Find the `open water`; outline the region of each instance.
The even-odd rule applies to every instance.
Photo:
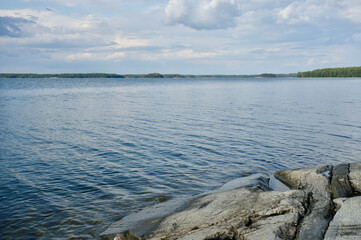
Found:
[[[361,79],[301,79],[291,78],[253,79],[0,79],[0,239],[94,239],[112,223],[133,212],[154,204],[187,195],[193,195],[216,188],[230,180],[254,173],[271,173],[276,170],[309,166],[361,161]]]

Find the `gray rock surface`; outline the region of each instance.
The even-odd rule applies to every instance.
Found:
[[[269,178],[262,174],[255,174],[247,177],[238,178],[226,183],[216,190],[196,196],[188,196],[181,198],[170,200],[166,202],[157,204],[153,206],[144,209],[139,212],[129,215],[117,222],[111,225],[106,231],[102,233],[103,238],[113,239],[112,236],[117,233],[127,232],[125,231],[131,230],[133,234],[140,236],[144,235],[150,232],[166,217],[176,212],[179,212],[187,207],[196,199],[209,194],[223,192],[242,187],[256,187],[264,191],[271,190],[269,187]]]
[[[354,192],[349,181],[348,172],[349,174],[349,169],[350,165],[348,164],[342,164],[334,166],[332,173],[331,189],[333,196],[333,198],[348,197],[352,196]]]
[[[340,206],[332,221],[331,221],[328,229],[325,235],[324,239],[329,240],[352,240],[361,239],[361,197],[359,196],[357,197],[345,198],[338,200],[340,201],[335,200],[336,204]]]
[[[217,189],[206,194],[218,192],[222,192],[239,188],[244,187],[257,187],[265,191],[273,190],[269,187],[269,177],[263,174],[254,174],[249,176],[235,179],[224,184],[220,187]]]
[[[190,239],[206,239],[210,240],[215,239],[293,239],[297,231],[297,224],[304,215],[306,210],[307,197],[304,191],[290,191],[284,192],[272,191],[268,191],[268,180],[261,176],[254,175],[247,178],[246,182],[244,178],[239,181],[234,180],[215,191],[192,199],[187,198],[180,211],[168,213],[169,215],[165,217],[164,212],[168,211],[169,205],[159,204],[150,209],[146,209],[136,214],[130,215],[119,222],[113,225],[102,234],[102,238],[113,240],[116,236],[119,240],[132,239],[140,239],[139,236],[143,239],[181,239],[185,240]],[[161,210],[163,214],[153,214],[156,210]],[[179,205],[171,203],[172,208]],[[235,187],[240,187],[242,188],[231,189]]]
[[[299,225],[298,229],[297,239],[304,240],[317,240],[322,239],[328,227],[329,223],[333,216],[333,208],[332,204],[328,201],[317,201],[311,203],[311,205],[308,209],[307,215],[303,218]]]
[[[356,192],[361,193],[361,162],[356,162],[358,163],[351,163],[350,165],[349,180],[351,183],[351,185]]]
[[[320,199],[328,200],[331,198],[330,181],[330,173],[332,170],[332,166],[329,165],[325,166],[320,166],[291,170],[283,171],[279,171],[275,172],[275,177],[293,188],[304,190],[313,193],[313,198]]]
[[[361,197],[355,196],[361,193],[361,163],[353,163],[333,166],[320,166],[276,172],[275,177],[287,185],[297,189],[283,192],[275,191],[270,191],[268,178],[261,175],[254,175],[244,178],[236,179],[224,185],[217,190],[196,196],[165,202],[128,216],[113,225],[102,234],[103,238],[114,240],[138,240],[142,239],[159,240],[196,240],[200,239],[209,240],[297,239],[307,240],[328,239],[361,239]],[[332,199],[335,197],[343,198]]]
[[[140,236],[152,231],[165,217],[183,209],[187,207],[191,203],[194,198],[190,197],[180,198],[181,199],[170,200],[166,202],[155,205],[154,207],[146,208],[141,211],[127,216],[111,225],[108,229],[101,234],[103,238],[108,239],[113,239],[114,234],[121,233],[131,230],[132,234]],[[119,239],[129,239],[124,237],[123,237]]]
[[[154,232],[145,238],[154,240],[159,239],[166,239],[170,240],[177,239],[181,240],[204,239],[293,239],[296,233],[298,221],[302,218],[305,212],[306,197],[303,191],[276,192],[276,191],[265,192],[257,188],[241,188],[224,192],[211,194],[198,199],[192,203],[190,207],[183,211],[172,215],[164,219]]]
[[[293,170],[281,171],[275,173],[275,177],[295,188],[305,190],[309,195],[309,207],[305,217],[300,222],[298,228],[297,239],[310,240],[314,240],[323,239],[324,234],[333,215],[331,211],[333,208],[331,198],[330,180],[331,178],[332,166],[317,166],[315,167],[311,167]]]

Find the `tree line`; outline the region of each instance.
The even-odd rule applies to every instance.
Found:
[[[100,73],[72,73],[50,74],[24,73],[0,73],[0,78],[250,78],[259,77],[263,78],[286,77],[295,77],[297,74],[278,74],[266,73],[254,75],[192,75],[170,74],[151,73],[145,74],[121,74],[123,75],[118,74]]]
[[[0,78],[124,78],[124,76],[118,74],[98,73],[72,73],[52,74],[46,74],[26,73],[0,73]]]
[[[313,70],[313,71],[300,72],[299,71],[297,76],[302,78],[317,77],[361,77],[361,66],[359,67],[354,67],[334,68],[329,68]]]

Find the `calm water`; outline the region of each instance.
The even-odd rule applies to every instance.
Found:
[[[361,161],[361,79],[285,79],[41,79],[0,79],[0,230],[2,239],[94,239],[113,222],[132,212],[161,201],[185,195],[198,193],[213,189],[225,182],[249,173],[271,173],[276,170],[299,167],[357,161]]]

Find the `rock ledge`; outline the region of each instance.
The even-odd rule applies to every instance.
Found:
[[[268,180],[265,176],[259,175],[250,176],[251,184],[245,184],[243,179],[238,183],[232,180],[233,189],[227,185],[214,192],[167,203],[152,208],[153,210],[146,209],[136,214],[131,215],[114,224],[101,235],[103,239],[120,240],[146,239],[157,240],[196,240],[200,239],[209,240],[296,239],[361,239],[361,194],[361,162],[357,163],[321,166],[275,172],[275,177],[293,189],[285,192],[273,191],[269,188]]]

